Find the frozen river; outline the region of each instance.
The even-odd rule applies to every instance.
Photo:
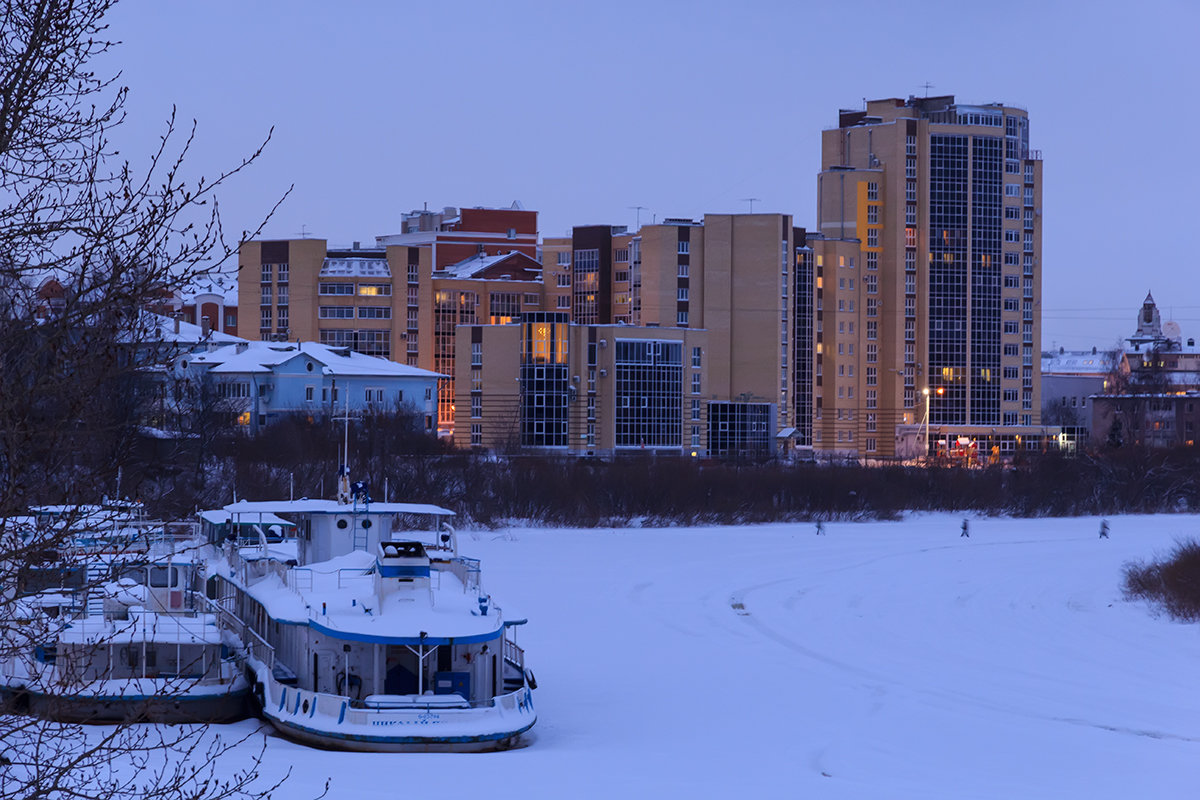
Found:
[[[517,636],[536,675],[539,719],[527,747],[513,752],[477,755],[336,753],[311,750],[270,734],[263,771],[269,777],[290,765],[293,778],[281,795],[299,798],[330,776],[332,798],[469,795],[522,798],[747,797],[894,798],[1118,798],[1190,796],[1200,773],[1200,628],[1151,616],[1145,605],[1121,599],[1122,564],[1168,551],[1175,540],[1200,532],[1195,516],[1114,517],[1111,540],[1098,540],[1098,519],[971,520],[971,538],[959,537],[960,517],[933,514],[898,522],[826,524],[823,537],[810,524],[654,530],[521,530],[460,535],[461,551],[483,559],[484,585],[502,607],[529,616]],[[229,732],[252,730],[250,721]]]

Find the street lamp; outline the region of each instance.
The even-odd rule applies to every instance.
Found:
[[[929,453],[929,432],[930,410],[930,399],[931,397],[929,388],[927,386],[922,390],[925,397],[925,403],[926,407],[925,412],[925,431],[924,442],[926,450],[925,458],[928,459]]]
[[[926,405],[925,414],[925,433],[926,455],[929,456],[929,431],[931,412],[931,400],[933,392],[927,386],[923,390]],[[939,397],[943,395],[945,391],[944,387],[938,387],[935,392]]]

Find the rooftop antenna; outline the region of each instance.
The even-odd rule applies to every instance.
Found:
[[[637,219],[636,227],[640,230],[640,210],[647,210],[647,207],[639,205],[631,206],[626,208],[628,208],[636,211],[636,221]]]
[[[302,224],[301,229],[298,235],[303,239],[307,239],[309,237],[309,233],[305,224]]]
[[[925,97],[928,98],[929,94],[929,89],[934,88],[934,84],[927,81],[922,86],[925,90]]]
[[[753,214],[753,204],[756,202],[761,202],[761,198],[742,198],[741,201],[749,203],[749,213]]]

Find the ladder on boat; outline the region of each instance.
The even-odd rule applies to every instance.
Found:
[[[104,610],[104,596],[101,590],[101,586],[107,576],[107,568],[105,564],[93,562],[87,565],[86,572],[86,584],[84,588],[86,595],[85,615],[89,617],[95,616],[102,617]]]
[[[352,546],[354,550],[359,550],[366,551],[368,548],[368,532],[366,528],[362,527],[362,520],[354,527],[352,536],[353,542]]]

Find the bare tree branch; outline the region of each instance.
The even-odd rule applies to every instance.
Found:
[[[79,504],[94,501],[125,471],[124,491],[136,492],[139,460],[141,412],[154,382],[148,378],[171,354],[143,312],[228,261],[238,244],[226,241],[217,193],[261,156],[271,132],[238,163],[209,177],[189,177],[197,123],[182,124],[173,108],[157,144],[143,161],[124,158],[110,144],[111,133],[124,122],[127,92],[118,75],[98,75],[92,64],[115,48],[105,20],[117,0],[0,0],[0,583],[0,664],[25,656],[56,637],[67,621],[32,607],[27,596],[38,580],[81,583],[88,556],[76,543],[89,522]],[[249,745],[245,737],[224,738],[205,726],[114,725],[94,727],[0,712],[0,796],[6,798],[134,798],[214,800],[267,796],[279,783],[256,780],[261,751],[238,769],[223,768],[222,758]],[[24,516],[31,504],[70,503],[55,525],[38,527]],[[258,235],[262,224],[237,239]]]

